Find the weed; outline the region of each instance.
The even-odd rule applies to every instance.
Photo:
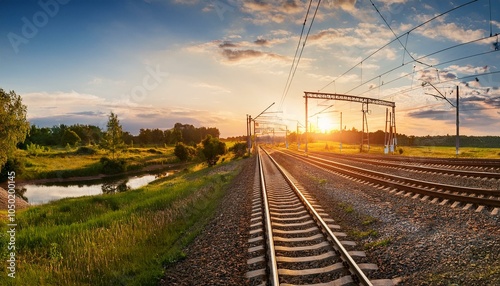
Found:
[[[374,241],[367,243],[364,244],[364,248],[367,249],[372,249],[382,247],[384,247],[390,244],[391,243],[391,239],[390,238],[386,238],[380,240]]]
[[[340,203],[338,204],[346,213],[350,213],[354,212],[354,209],[352,205],[345,203]]]
[[[362,224],[365,225],[369,225],[378,221],[378,219],[370,216],[366,216],[363,221]]]
[[[378,236],[378,231],[375,230],[361,231],[354,230],[350,232],[352,236],[356,237],[361,239],[369,237],[374,237]]]

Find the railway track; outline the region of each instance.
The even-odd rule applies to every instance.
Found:
[[[346,156],[329,153],[324,153],[320,152],[315,154],[315,155],[326,158],[334,158],[343,160],[354,161],[373,165],[380,166],[403,170],[408,170],[433,174],[444,174],[456,176],[477,178],[484,179],[500,179],[500,172],[476,171],[470,168],[478,169],[476,165],[477,161],[470,161],[474,164],[472,166],[466,165],[460,165],[456,166],[448,164],[443,160],[441,164],[437,165],[435,160],[432,161],[435,163],[428,164],[424,161],[414,162],[411,160],[393,160],[363,158],[354,156]],[[478,168],[484,169],[484,168],[496,170],[500,169],[500,161],[497,165],[489,164]],[[461,163],[465,163],[463,160]]]
[[[413,157],[400,157],[388,156],[372,155],[368,157],[371,160],[379,162],[391,162],[398,163],[402,165],[409,164],[409,165],[430,166],[437,168],[446,168],[451,169],[473,171],[499,173],[500,171],[500,160],[492,159],[474,159],[452,158],[435,158]],[[317,152],[317,154],[321,154],[341,158],[341,157],[348,158],[354,158],[355,156],[340,154],[335,154],[324,152]]]
[[[275,162],[269,154],[259,151],[257,168],[255,173],[250,235],[249,244],[249,253],[247,277],[250,285],[395,285],[399,281],[390,279],[369,280],[365,272],[375,271],[377,266],[366,261],[364,252],[354,250],[355,243],[351,241],[344,241],[339,238],[346,236],[334,222],[295,180]]]
[[[414,198],[441,204],[451,204],[454,208],[462,206],[465,209],[470,209],[475,207],[478,212],[488,208],[494,216],[499,213],[500,203],[500,190],[465,187],[437,183],[414,179],[370,170],[350,165],[311,155],[307,156],[301,155],[287,151],[277,151],[296,160],[300,160],[309,164],[350,177],[351,179],[364,181],[372,184],[376,187],[390,189],[391,193],[404,194]]]

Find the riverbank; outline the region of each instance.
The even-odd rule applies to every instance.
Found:
[[[164,274],[164,266],[185,258],[184,250],[202,230],[214,215],[216,208],[226,194],[231,192],[230,186],[248,160],[237,159],[208,168],[203,164],[195,165],[186,170],[158,180],[142,188],[125,192],[90,197],[68,198],[29,208],[16,213],[16,218],[24,223],[19,225],[16,235],[16,257],[21,261],[16,270],[19,275],[18,281],[10,280],[6,275],[0,275],[0,285],[149,285],[155,285]],[[5,255],[7,241],[5,236],[0,236],[0,254]],[[4,220],[0,225],[0,232],[4,232],[8,226]]]
[[[7,210],[8,208],[8,192],[4,188],[0,187],[0,210]],[[15,206],[16,204],[16,209],[22,209],[26,208],[30,206],[28,202],[19,197],[16,197],[16,201]]]
[[[104,174],[100,174],[89,176],[79,176],[63,178],[62,177],[56,178],[32,179],[22,179],[18,180],[18,186],[22,187],[22,186],[30,184],[43,184],[60,183],[83,182],[88,182],[111,178],[121,177],[125,176],[138,175],[151,172],[160,172],[170,170],[177,170],[185,168],[190,165],[187,163],[175,163],[173,164],[162,164],[145,166],[144,168],[136,170],[123,172],[121,173],[109,175]],[[6,187],[1,184],[0,185],[2,187]]]

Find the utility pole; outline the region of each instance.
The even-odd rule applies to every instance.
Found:
[[[342,112],[340,112],[340,136],[339,141],[340,141],[339,145],[340,149],[340,154],[342,151]]]
[[[456,91],[456,155],[458,158],[459,152],[460,141],[459,136],[459,87],[457,84]]]

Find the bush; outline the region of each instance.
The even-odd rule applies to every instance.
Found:
[[[236,158],[241,157],[245,155],[247,150],[247,144],[243,142],[241,142],[234,144],[230,149],[229,147],[229,151],[234,153]]]
[[[36,144],[31,143],[27,145],[27,151],[29,155],[37,157],[40,153],[44,152],[44,147],[37,144]]]
[[[399,150],[399,154],[403,154],[404,150],[401,148],[399,148],[398,152]]]
[[[220,156],[225,154],[227,150],[226,147],[225,143],[220,141],[219,139],[210,135],[206,135],[208,136],[202,141],[203,147],[202,152],[209,166],[214,166],[217,162]]]
[[[8,172],[14,171],[16,175],[16,177],[21,175],[24,171],[25,166],[23,161],[17,158],[11,159],[13,158],[9,158],[1,169],[0,172],[0,182],[4,182],[8,180]]]
[[[79,147],[75,153],[77,155],[95,155],[97,152],[98,151],[90,147],[88,147],[82,146],[84,147]]]
[[[175,156],[181,161],[183,161],[183,162],[192,160],[193,158],[196,154],[196,149],[183,143],[177,143],[175,147],[174,152]]]
[[[104,174],[116,174],[125,172],[127,169],[127,165],[125,160],[123,159],[111,159],[107,157],[101,157],[100,162],[102,167],[101,172]]]

